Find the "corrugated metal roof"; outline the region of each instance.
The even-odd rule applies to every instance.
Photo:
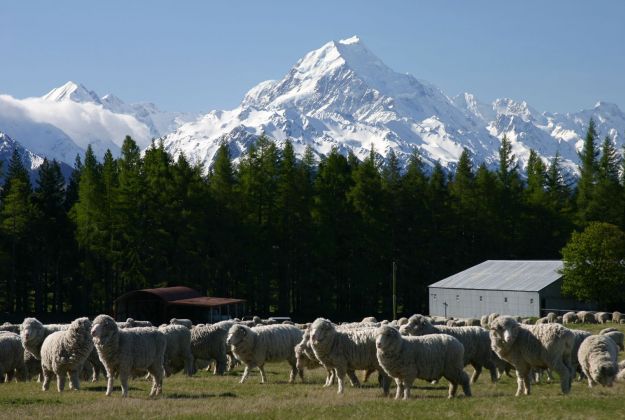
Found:
[[[500,290],[525,291],[538,291],[562,277],[558,272],[563,266],[562,261],[520,261],[498,260],[488,260],[482,263],[432,284],[428,287],[433,287],[457,289]]]

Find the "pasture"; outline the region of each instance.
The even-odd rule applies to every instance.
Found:
[[[165,379],[162,396],[152,399],[148,397],[150,382],[140,379],[132,381],[129,399],[121,399],[118,381],[113,396],[105,397],[105,382],[102,378],[98,383],[82,382],[82,390],[57,393],[54,384],[49,392],[43,392],[37,382],[0,384],[0,417],[16,419],[27,418],[149,418],[161,417],[182,418],[330,418],[476,418],[507,418],[511,417],[536,418],[619,418],[625,409],[625,384],[618,383],[612,388],[597,387],[589,389],[586,382],[574,382],[571,395],[561,396],[557,380],[551,384],[543,383],[533,386],[530,397],[515,397],[516,378],[503,377],[497,385],[490,382],[484,373],[473,387],[473,398],[458,397],[454,400],[447,400],[447,383],[444,379],[435,385],[420,381],[415,382],[411,400],[399,401],[383,397],[381,390],[375,384],[375,374],[360,390],[346,385],[345,395],[336,395],[336,387],[321,388],[326,375],[320,369],[306,372],[307,383],[288,384],[288,364],[267,365],[269,383],[262,385],[257,370],[252,373],[244,385],[237,382],[243,370],[240,366],[223,377],[217,377],[202,370],[191,379],[179,374]],[[574,326],[595,332],[612,325],[578,325]],[[624,331],[624,326],[615,326]]]

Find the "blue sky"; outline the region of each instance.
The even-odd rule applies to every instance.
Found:
[[[127,101],[153,101],[166,110],[202,111],[233,108],[248,90],[262,80],[281,78],[300,57],[330,40],[358,35],[369,48],[394,70],[409,73],[435,84],[450,96],[465,91],[475,93],[482,101],[489,102],[498,97],[522,98],[539,110],[566,112],[592,107],[597,100],[615,102],[625,111],[625,1],[527,1],[392,1],[250,1],[244,0],[232,1],[38,1],[0,1],[0,92],[19,97],[38,96],[69,80],[81,82],[101,95],[111,92]]]

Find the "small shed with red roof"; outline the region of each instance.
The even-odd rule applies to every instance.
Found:
[[[114,315],[116,320],[124,321],[128,318],[139,320],[150,320],[155,326],[164,323],[168,323],[171,318],[184,318],[192,320],[194,324],[201,323],[212,323],[227,319],[242,317],[245,313],[245,300],[241,299],[203,296],[197,291],[191,288],[183,286],[170,287],[136,290],[127,293],[114,300]]]

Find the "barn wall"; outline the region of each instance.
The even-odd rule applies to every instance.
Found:
[[[467,317],[479,318],[481,315],[494,313],[524,316],[539,316],[540,312],[539,292],[460,289],[448,289],[429,287],[429,306],[430,316]],[[445,315],[445,303],[447,303],[447,309]]]
[[[542,315],[544,315],[548,312],[553,311],[557,313],[564,313],[569,311],[590,310],[597,310],[598,306],[594,303],[590,302],[581,302],[569,297],[563,297],[561,294],[561,288],[563,280],[560,279],[546,287],[540,291],[541,307]]]

